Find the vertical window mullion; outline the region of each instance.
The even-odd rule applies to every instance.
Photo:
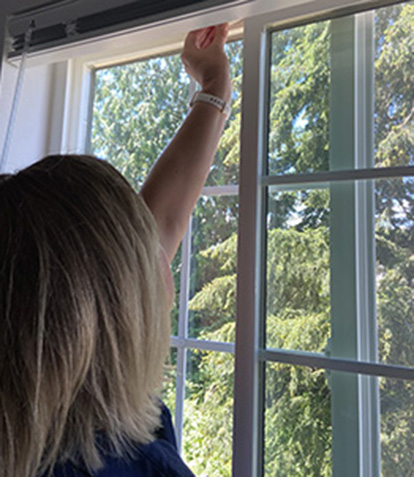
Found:
[[[259,345],[259,313],[260,307],[259,290],[260,274],[259,270],[261,233],[260,228],[261,195],[260,182],[264,134],[262,124],[265,92],[263,87],[265,75],[266,44],[263,23],[254,19],[249,19],[245,22],[244,42],[241,147],[239,214],[239,225],[237,277],[236,340],[234,399],[233,462],[233,475],[239,477],[249,477],[258,475],[259,456],[262,452],[258,437],[260,430],[260,415],[264,411],[260,408],[259,373],[258,349]]]
[[[374,194],[372,181],[331,184],[331,323],[332,327],[331,354],[336,357],[368,361],[377,361],[375,302]],[[331,120],[330,143],[330,170],[373,167],[373,30],[372,13],[332,21]],[[332,456],[335,475],[353,475],[374,476],[379,475],[379,404],[377,379],[353,375],[346,376],[332,373],[332,407],[333,439]]]
[[[184,418],[184,407],[186,379],[187,350],[184,341],[188,335],[188,307],[190,274],[191,252],[191,247],[192,219],[190,222],[182,242],[182,262],[180,282],[180,287],[178,333],[177,364],[176,393],[175,423],[177,438],[177,445],[180,452],[182,448],[183,422]]]
[[[375,181],[357,181],[356,186],[356,225],[357,240],[356,251],[357,275],[356,280],[358,324],[358,358],[363,361],[376,362],[378,357],[375,278],[376,274],[375,245]],[[374,11],[356,15],[355,20],[356,81],[355,98],[355,130],[356,168],[374,168],[374,60],[375,56],[374,45]],[[381,464],[380,445],[380,414],[378,378],[359,375],[360,447],[360,474],[369,477],[379,476]]]
[[[357,300],[355,282],[357,274],[356,263],[356,201],[355,182],[331,183],[331,215],[330,220],[331,252],[331,324],[330,353],[337,358],[358,359]],[[348,17],[331,21],[331,91],[330,114],[330,170],[353,169],[355,165],[355,131],[354,127],[355,111],[355,17]],[[360,450],[359,445],[359,384],[357,375],[332,372],[330,381],[331,387],[332,445],[332,462],[334,475],[339,476],[359,475]]]

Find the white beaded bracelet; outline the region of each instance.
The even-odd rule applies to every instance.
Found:
[[[196,91],[193,96],[190,102],[190,108],[197,102],[203,102],[211,105],[217,108],[224,114],[227,119],[231,112],[230,106],[227,102],[220,98],[210,94],[199,91]]]

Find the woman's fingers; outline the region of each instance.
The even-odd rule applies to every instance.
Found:
[[[184,50],[188,49],[189,50],[197,49],[199,50],[208,48],[213,42],[218,44],[218,45],[222,46],[226,43],[229,29],[229,24],[227,23],[217,25],[203,28],[189,32],[185,40],[184,46]]]
[[[204,38],[201,39],[200,44],[200,49],[204,49],[211,45],[214,40],[216,33],[216,28],[217,27],[213,26],[205,29],[205,31]]]

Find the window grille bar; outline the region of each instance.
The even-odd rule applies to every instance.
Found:
[[[405,177],[414,177],[414,166],[397,166],[399,167],[375,168],[369,168],[350,170],[341,170],[300,174],[293,174],[269,176],[263,176],[261,179],[261,186],[277,186],[321,183],[358,180],[383,179]]]
[[[182,242],[182,263],[180,288],[178,334],[179,338],[186,340],[188,328],[188,306],[190,271],[191,237],[192,223],[191,218],[188,228]],[[181,451],[182,445],[182,436],[184,417],[185,384],[186,374],[186,369],[187,353],[185,348],[177,348],[177,367],[176,390],[175,424],[178,450]]]
[[[203,340],[188,338],[182,338],[174,336],[171,336],[170,341],[171,346],[178,348],[198,349],[206,351],[221,352],[225,352],[234,354],[235,350],[235,346],[234,343],[230,343],[222,342],[207,340]]]
[[[414,368],[410,367],[367,362],[327,357],[313,353],[298,351],[285,351],[273,349],[269,349],[259,351],[259,359],[262,361],[269,361],[294,365],[303,366],[320,369],[325,369],[358,374],[395,379],[408,380],[414,380]]]
[[[215,186],[207,186],[202,189],[202,196],[231,196],[238,195],[239,191],[239,186],[237,185],[229,184],[231,185]]]

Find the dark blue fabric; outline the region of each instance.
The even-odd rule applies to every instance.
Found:
[[[162,404],[161,422],[162,426],[156,433],[156,440],[149,444],[145,445],[138,445],[134,450],[134,456],[128,460],[107,456],[105,465],[103,469],[93,474],[91,474],[84,468],[69,463],[65,465],[56,466],[52,477],[81,477],[85,476],[102,477],[194,477],[194,475],[184,463],[178,454],[175,436],[170,413],[166,406]]]

